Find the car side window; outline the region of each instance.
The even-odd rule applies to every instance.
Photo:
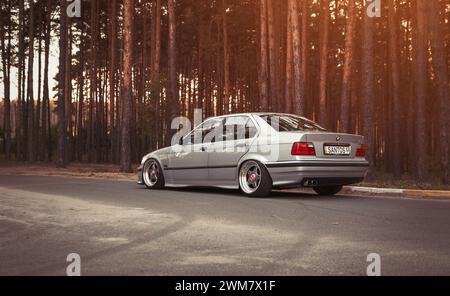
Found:
[[[203,125],[202,132],[202,139],[203,143],[209,143],[218,142],[222,140],[222,133],[221,133],[223,125],[223,119],[212,119],[207,122]]]
[[[257,131],[256,127],[250,117],[244,116],[238,116],[226,118],[224,128],[225,141],[229,141],[247,139],[253,138],[256,135]]]
[[[188,145],[207,143],[210,143],[222,140],[222,135],[221,133],[223,125],[223,119],[212,119],[207,121],[198,127],[189,134],[185,139],[185,144]]]
[[[202,127],[200,126],[191,132],[185,139],[185,144],[187,145],[200,144],[202,140]]]

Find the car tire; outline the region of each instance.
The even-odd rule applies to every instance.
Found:
[[[343,186],[342,185],[338,185],[336,186],[323,186],[315,187],[313,188],[315,192],[319,195],[324,196],[330,196],[334,195],[338,193],[342,190]]]
[[[271,194],[273,185],[273,182],[270,175],[268,171],[264,165],[257,161],[250,160],[243,163],[240,168],[238,174],[238,182],[240,191],[244,194],[250,197],[265,197]],[[253,184],[250,180],[254,180],[254,178],[260,178],[257,186]]]
[[[143,167],[142,174],[142,179],[145,186],[149,189],[163,189],[165,185],[165,182],[163,173],[162,168],[160,164],[157,160],[153,159],[148,159],[145,163]]]

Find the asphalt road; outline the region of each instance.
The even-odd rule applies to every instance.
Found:
[[[381,271],[383,275],[450,275],[450,202],[349,196],[326,197],[290,192],[275,192],[271,198],[249,199],[234,191],[203,189],[149,191],[132,182],[49,177],[0,175],[0,275],[64,275],[68,264],[65,259],[69,253],[78,253],[81,257],[82,275],[365,275],[368,264],[366,260],[369,253],[378,253],[381,257]]]

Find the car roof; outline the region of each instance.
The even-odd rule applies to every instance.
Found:
[[[297,116],[299,115],[290,114],[286,113],[268,112],[250,112],[248,113],[242,113],[230,114],[218,116],[211,117],[207,118],[207,120],[211,119],[215,119],[231,117],[240,116],[250,116],[255,115],[259,116],[268,115],[283,116],[287,115],[292,116]],[[305,117],[300,116],[298,116],[303,118]]]

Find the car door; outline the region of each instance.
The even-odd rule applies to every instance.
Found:
[[[203,185],[207,185],[208,177],[208,150],[210,143],[204,143],[205,137],[213,127],[217,125],[217,120],[212,119],[207,121],[197,128],[184,138],[183,145],[177,145],[169,158],[169,169],[173,183],[180,185],[195,185],[199,186]]]
[[[207,156],[203,148],[202,137],[203,124],[184,137],[182,145],[174,146],[173,150],[169,158],[169,166],[164,170],[168,171],[171,178],[170,183],[177,185],[198,185],[203,180],[207,179],[208,175],[207,162]]]
[[[238,162],[248,151],[251,143],[255,138],[257,131],[255,124],[249,116],[231,116],[225,118],[223,124],[223,136],[219,138],[215,142],[211,144],[208,161],[209,171],[209,180],[219,186],[230,187],[235,185],[237,178],[236,174]]]

